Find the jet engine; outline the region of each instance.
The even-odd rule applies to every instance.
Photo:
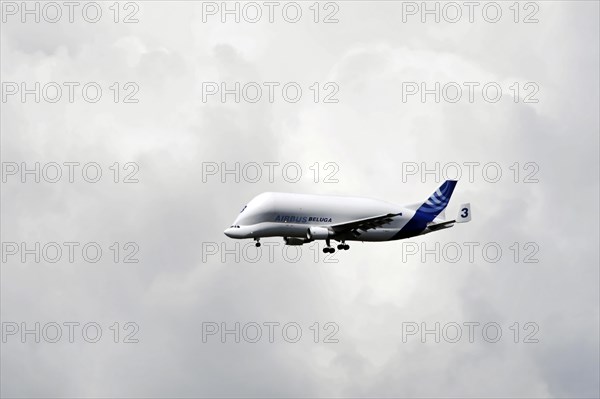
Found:
[[[332,234],[328,228],[324,227],[310,227],[307,231],[307,237],[309,240],[322,239],[326,239],[332,236]]]
[[[284,237],[284,241],[286,245],[302,245],[305,243],[310,242],[310,240],[304,238],[290,237]]]

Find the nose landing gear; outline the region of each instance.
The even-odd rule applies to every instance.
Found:
[[[260,238],[254,238],[254,241],[256,241],[255,246],[256,247],[260,247],[261,245],[260,241],[259,243]]]

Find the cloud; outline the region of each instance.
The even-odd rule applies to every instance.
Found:
[[[102,341],[91,345],[78,334],[75,343],[21,343],[17,335],[2,344],[2,395],[9,397],[82,396],[131,397],[330,396],[593,397],[598,395],[598,28],[598,3],[540,4],[540,24],[513,24],[508,16],[499,23],[401,23],[401,4],[339,2],[338,24],[314,24],[307,4],[302,22],[202,23],[201,5],[185,3],[140,3],[139,24],[98,23],[22,24],[14,20],[2,24],[2,82],[98,82],[104,92],[100,102],[22,103],[13,99],[2,104],[2,162],[62,162],[99,163],[104,175],[99,183],[88,183],[77,175],[76,183],[23,183],[13,178],[1,189],[3,242],[98,242],[105,252],[98,263],[85,262],[78,251],[76,262],[20,262],[17,256],[2,265],[1,300],[3,323],[97,322],[103,327]],[[460,263],[421,261],[422,252],[403,261],[407,242],[351,243],[351,251],[336,254],[337,263],[327,263],[317,247],[284,248],[280,239],[263,240],[274,245],[271,259],[266,245],[258,262],[250,260],[254,247],[227,239],[223,234],[244,204],[262,191],[280,191],[369,196],[403,204],[425,199],[438,185],[432,175],[403,180],[402,163],[439,164],[480,162],[472,181],[463,174],[448,210],[449,217],[463,201],[473,204],[472,223],[410,241],[422,249],[457,242],[464,251]],[[402,82],[470,82],[498,82],[505,89],[499,103],[402,100]],[[479,332],[474,343],[422,342],[419,334],[402,342],[402,331],[407,322],[445,325],[454,322],[499,323],[503,334],[500,343],[488,343]],[[203,82],[248,83],[280,82],[274,102],[203,101]],[[279,162],[272,183],[265,176],[256,184],[230,174],[205,177],[202,170],[209,161],[220,168]],[[255,344],[215,335],[203,343],[202,334],[206,322],[263,326],[263,340]],[[299,323],[303,339],[290,344],[279,329],[270,344],[264,322]],[[515,82],[537,82],[539,103],[516,102],[508,87]],[[139,184],[114,183],[114,162],[124,178],[126,161],[137,163]],[[314,102],[314,81],[325,96],[327,82],[337,83],[336,103]],[[281,86],[296,81],[304,90],[297,104],[282,99]],[[499,163],[504,174],[498,184],[487,181],[482,174],[484,164]],[[280,174],[285,163],[300,164],[303,176],[292,184]],[[120,260],[131,251],[123,244],[137,242],[139,263],[114,262],[116,241]],[[482,246],[494,242],[504,250],[499,263],[487,262]],[[128,320],[139,326],[139,343],[123,344]],[[138,103],[123,103],[127,82],[136,82]],[[527,161],[537,164],[536,183],[523,183]],[[538,343],[524,343],[527,322],[536,323]],[[465,242],[479,242],[470,263]],[[119,82],[120,102],[114,103],[112,83]],[[322,182],[332,170],[339,184]],[[119,322],[119,343],[114,343],[114,322]],[[216,245],[217,254],[207,255],[206,244]],[[523,263],[531,255],[540,262]]]

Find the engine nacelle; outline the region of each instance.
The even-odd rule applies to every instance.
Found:
[[[296,246],[297,245],[302,245],[305,243],[310,242],[310,240],[304,238],[290,237],[284,237],[284,241],[286,245],[292,245]]]
[[[322,239],[326,239],[332,236],[332,234],[328,228],[324,227],[310,227],[307,231],[307,237],[309,240]]]

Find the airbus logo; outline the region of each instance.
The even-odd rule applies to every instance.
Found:
[[[284,215],[277,215],[274,222],[287,222],[302,223],[313,222],[328,223],[332,222],[332,217],[316,217],[312,216],[310,217],[306,216]]]

